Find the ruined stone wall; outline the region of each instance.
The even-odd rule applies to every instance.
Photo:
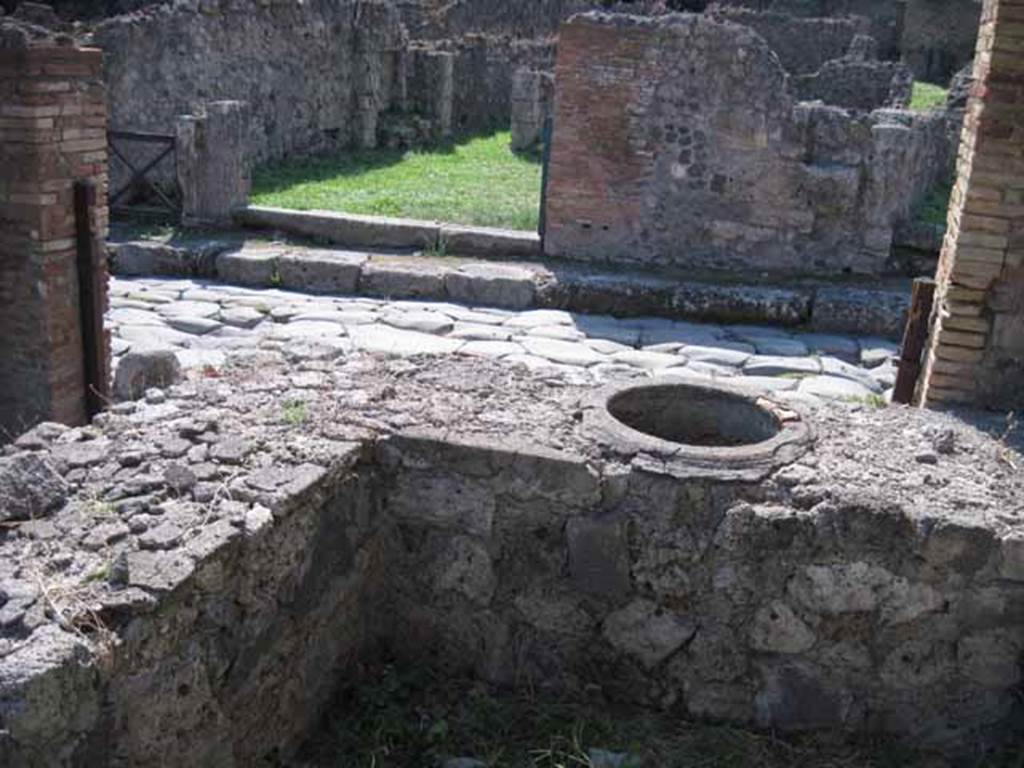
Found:
[[[786,730],[827,727],[968,749],[1006,731],[1021,677],[1024,533],[1016,517],[1024,477],[1005,471],[998,450],[1019,461],[1019,450],[947,416],[914,409],[878,410],[835,404],[801,414],[776,395],[757,401],[793,423],[807,419],[817,438],[751,448],[744,459],[704,456],[689,445],[685,460],[658,452],[620,432],[609,441],[587,430],[610,394],[471,357],[381,359],[357,354],[309,362],[300,370],[262,352],[247,362],[116,405],[85,429],[40,424],[0,457],[0,586],[0,764],[7,766],[243,766],[287,762],[333,688],[375,640],[425,666],[440,660],[516,686],[580,689],[599,684],[609,698]],[[962,505],[963,488],[976,489],[971,507]],[[931,450],[928,466],[912,458]],[[934,483],[936,470],[953,481]]]
[[[740,271],[756,271],[879,274],[886,272],[894,225],[948,168],[949,149],[943,116],[884,110],[858,114],[818,104],[795,104],[786,87],[786,75],[762,38],[751,29],[698,16],[671,16],[658,20],[588,13],[563,26],[556,72],[556,110],[547,204],[547,253],[577,259]]]
[[[97,186],[99,204],[94,210],[92,223],[100,270],[105,273],[104,243],[107,223],[105,193],[107,176],[106,109],[99,51],[56,45],[44,31],[7,23],[0,26],[0,341],[0,441],[44,419],[80,424],[86,417],[84,370],[78,287],[74,182],[90,181]]]
[[[912,69],[917,78],[943,85],[947,83],[954,73],[972,60],[977,40],[981,0],[907,0],[904,24],[901,41],[901,53],[904,60]]]
[[[793,76],[790,81],[793,93],[800,100],[820,100],[828,104],[863,110],[871,110],[882,107],[908,107],[912,96],[913,78],[906,66],[898,62],[843,59],[828,61],[814,74]]]
[[[811,74],[820,69],[823,64],[846,55],[855,36],[869,33],[870,27],[868,19],[861,17],[803,17],[771,12],[759,12],[741,8],[722,8],[712,13],[714,17],[750,27],[765,39],[770,47],[777,55],[786,71],[793,74]]]
[[[258,160],[350,146],[374,146],[379,115],[394,105],[406,41],[395,7],[384,0],[316,0],[263,3],[252,0],[221,0],[211,3],[153,7],[141,13],[111,19],[95,27],[94,43],[104,50],[112,127],[173,133],[176,116],[195,113],[205,102],[238,99],[252,105],[254,121],[252,156]]]
[[[937,303],[921,396],[925,403],[965,402],[1012,410],[1024,406],[1024,155],[1024,116],[1020,84],[1024,75],[1024,2],[1020,0],[986,0],[965,119],[946,235],[938,267]]]
[[[715,0],[712,6],[746,8],[750,10],[801,17],[823,18],[830,17],[859,16],[869,23],[869,34],[878,41],[882,57],[888,59],[899,58],[899,44],[903,27],[904,3],[899,0]]]

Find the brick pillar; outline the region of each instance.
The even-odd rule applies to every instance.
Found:
[[[106,189],[107,178],[106,101],[102,78],[102,55],[100,50],[58,46],[48,39],[18,38],[17,28],[3,31],[7,46],[0,49],[0,442],[45,419],[74,424],[85,422],[84,366],[78,293],[74,182],[87,179],[96,183],[98,203],[93,221],[105,287]],[[108,360],[108,344],[104,338],[101,351]]]
[[[974,83],[969,97],[958,161],[957,176],[950,207],[948,230],[938,268],[937,306],[920,398],[924,404],[955,402],[1010,410],[1024,406],[1024,0],[985,0],[974,70]]]

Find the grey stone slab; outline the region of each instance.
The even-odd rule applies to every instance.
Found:
[[[222,325],[219,321],[204,317],[182,316],[172,316],[167,319],[167,324],[169,327],[182,332],[195,335],[201,335],[221,329]]]
[[[681,354],[689,361],[736,367],[742,366],[756,352],[752,346],[739,342],[718,342],[719,345],[709,346],[687,345],[680,350]],[[737,345],[744,349],[736,349]]]
[[[132,343],[134,348],[147,347],[186,346],[194,336],[167,327],[151,326],[125,326],[118,331],[118,335],[124,340]]]
[[[452,330],[448,335],[452,338],[463,339],[469,341],[508,341],[512,335],[510,330],[499,325],[491,325],[460,321],[455,323]]]
[[[830,376],[844,378],[858,383],[876,394],[880,394],[884,388],[880,382],[865,369],[848,363],[835,357],[825,356],[820,358],[822,366],[822,374]]]
[[[677,355],[673,354],[640,350],[630,350],[616,353],[611,356],[614,362],[622,363],[647,370],[658,370],[680,365],[684,360]]]
[[[874,368],[899,356],[900,345],[890,340],[878,338],[860,338],[859,342],[860,346],[860,363],[869,368]]]
[[[278,260],[281,254],[276,250],[249,250],[241,249],[220,254],[216,260],[216,269],[218,277],[222,280],[239,285],[265,286],[272,285],[278,273]]]
[[[831,355],[856,360],[860,351],[860,346],[856,339],[850,337],[831,334],[804,333],[794,337],[806,344],[809,350],[813,353]]]
[[[774,356],[803,357],[809,355],[809,350],[803,342],[791,338],[775,337],[767,337],[756,339],[751,339],[759,355]]]
[[[564,340],[569,341],[577,341],[584,338],[584,334],[580,331],[573,327],[568,325],[545,325],[543,326],[537,326],[526,329],[526,334],[531,336]]]
[[[503,324],[515,328],[529,328],[553,325],[569,325],[573,323],[573,317],[570,313],[560,310],[540,309],[518,313],[507,318]]]
[[[339,323],[319,321],[302,321],[276,325],[270,332],[270,338],[289,340],[313,339],[321,337],[343,336],[346,332],[345,327]]]
[[[467,264],[454,271],[448,273],[445,278],[445,284],[448,296],[455,301],[516,309],[522,309],[533,305],[536,293],[535,279],[532,272],[523,268],[498,264]]]
[[[820,375],[806,378],[800,381],[798,391],[802,393],[830,399],[856,399],[867,398],[880,393],[881,389],[873,390],[856,381],[836,376]]]
[[[634,348],[640,344],[641,334],[640,328],[606,315],[589,316],[585,315],[573,315],[573,322],[577,329],[581,330],[590,339],[603,339],[613,341]]]
[[[220,320],[225,324],[230,326],[249,329],[253,328],[266,319],[267,315],[251,307],[241,306],[231,306],[222,310],[219,316]]]
[[[298,211],[258,206],[249,206],[236,214],[236,219],[246,225],[261,228],[267,228],[292,234],[324,239],[351,248],[433,248],[438,243],[441,229],[438,223],[434,222],[320,211]]]
[[[361,271],[359,282],[359,291],[370,295],[391,298],[417,298],[444,299],[447,295],[445,288],[445,277],[450,270],[436,265],[419,262],[377,261],[371,260],[364,265]]]
[[[354,293],[357,289],[362,266],[368,259],[367,254],[348,251],[315,250],[288,251],[279,260],[279,273],[281,287],[317,293]]]
[[[524,348],[518,343],[507,341],[495,341],[477,340],[467,342],[457,350],[459,354],[483,357],[502,358],[512,355],[524,355]]]
[[[436,334],[445,334],[454,327],[453,321],[446,315],[429,311],[389,311],[382,313],[380,318],[382,322],[393,327],[425,333]]]
[[[746,375],[753,376],[778,376],[788,374],[798,374],[815,375],[821,373],[821,363],[817,358],[803,357],[769,356],[754,356],[744,364],[743,370]]]
[[[161,326],[165,324],[162,316],[154,311],[132,308],[119,307],[109,310],[106,314],[107,320],[114,323],[136,325],[154,325]]]
[[[211,318],[218,314],[221,310],[220,304],[213,302],[183,301],[175,301],[175,302],[163,305],[156,308],[156,312],[162,316],[167,317],[192,317]]]
[[[617,352],[630,351],[632,347],[613,341],[607,339],[593,338],[584,339],[584,343],[596,351],[603,354],[611,355]]]
[[[350,328],[350,336],[356,348],[370,352],[379,353],[391,356],[404,357],[420,354],[450,354],[455,352],[465,343],[460,340],[395,328],[383,325],[363,325]]]
[[[457,255],[477,255],[495,258],[513,258],[517,257],[532,258],[540,255],[540,236],[535,232],[454,225],[445,224],[440,228],[440,240],[444,245],[446,252]]]
[[[526,350],[528,354],[547,359],[557,363],[579,366],[587,366],[596,364],[607,360],[607,356],[603,355],[582,343],[526,336],[519,339]]]

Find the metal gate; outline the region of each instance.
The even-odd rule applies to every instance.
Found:
[[[176,222],[180,218],[182,209],[180,192],[177,187],[176,174],[170,174],[173,181],[165,185],[154,173],[160,164],[166,160],[173,164],[176,160],[176,139],[174,135],[135,131],[111,130],[108,134],[108,144],[111,160],[118,160],[130,173],[128,181],[120,185],[117,190],[112,190],[108,200],[111,213],[158,213],[172,216]],[[134,157],[139,154],[144,154],[144,150],[129,151],[128,145],[141,145],[155,148],[155,153],[149,153],[150,157],[142,162]],[[141,195],[146,199],[143,205],[133,204],[132,195]]]

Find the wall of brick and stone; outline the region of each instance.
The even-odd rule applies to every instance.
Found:
[[[787,75],[766,42],[752,29],[688,14],[655,19],[599,14],[580,15],[562,27],[556,71],[556,109],[547,204],[546,251],[551,255],[587,260],[732,271],[883,274],[888,270],[894,225],[931,186],[948,172],[950,149],[943,115],[886,110],[855,114],[822,104],[796,103],[787,88]]]
[[[57,44],[41,30],[25,29],[7,22],[0,29],[0,327],[0,439],[45,419],[80,424],[86,417],[84,371],[78,289],[74,182],[91,180],[97,187],[98,206],[93,210],[92,224],[102,265],[106,226],[105,191],[107,178],[106,107],[100,51]]]
[[[403,58],[407,43],[396,7],[381,0],[315,0],[266,3],[217,1],[208,3],[150,7],[141,12],[107,20],[93,28],[92,43],[104,50],[112,127],[173,133],[176,118],[212,101],[239,100],[253,104],[252,158],[260,160],[353,146],[374,146],[381,114],[391,109],[401,109]]]
[[[922,391],[924,403],[962,402],[1007,409],[1024,406],[1024,110],[1024,2],[1020,0],[985,0],[974,70],[974,79],[967,106],[955,184],[951,200],[946,237],[938,268],[937,306]]]

